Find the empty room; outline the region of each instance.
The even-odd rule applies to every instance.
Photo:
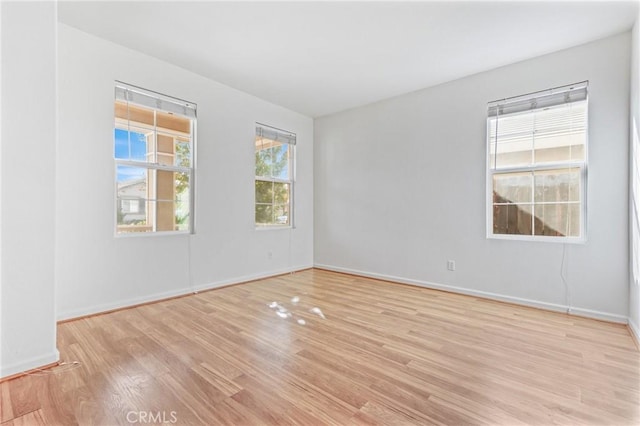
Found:
[[[25,1],[1,1],[0,9],[0,425],[350,425],[354,424],[407,425],[640,425],[640,2],[416,1],[405,2]]]

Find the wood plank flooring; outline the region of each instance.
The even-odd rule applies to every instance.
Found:
[[[640,355],[625,326],[443,292],[318,270],[309,270],[65,323],[58,326],[58,345],[64,365],[0,384],[0,424],[8,426],[47,424],[117,425],[138,424],[268,425],[363,424],[534,424],[640,424]]]

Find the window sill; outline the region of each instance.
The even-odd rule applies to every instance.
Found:
[[[507,240],[515,241],[532,242],[545,242],[567,244],[586,244],[587,241],[586,237],[563,237],[541,236],[520,235],[510,234],[488,234],[486,239]]]
[[[290,225],[270,225],[268,226],[256,226],[255,229],[257,231],[266,231],[277,230],[294,229],[296,228]]]
[[[185,235],[192,235],[193,233],[189,231],[160,231],[156,232],[132,232],[116,233],[114,234],[115,238],[131,238],[152,237],[172,236]]]

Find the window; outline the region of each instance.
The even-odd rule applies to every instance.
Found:
[[[587,159],[587,97],[588,81],[572,85],[490,103],[488,107],[488,122],[487,141],[488,163],[487,186],[488,210],[487,233],[489,237],[560,241],[581,241],[585,239]]]
[[[115,98],[114,152],[116,172],[116,234],[164,232],[193,232],[193,191],[196,108],[194,104],[172,98],[122,83],[116,81]]]
[[[257,227],[287,227],[292,226],[292,198],[294,181],[293,176],[294,170],[294,149],[296,141],[296,135],[292,133],[259,124],[257,124],[255,142],[255,223]]]

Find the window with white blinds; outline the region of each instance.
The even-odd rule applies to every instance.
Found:
[[[116,235],[167,232],[193,232],[194,188],[194,166],[196,105],[191,103],[116,81],[115,88],[114,147],[116,199]]]
[[[489,103],[487,126],[487,160],[488,169],[487,190],[488,194],[487,233],[489,237],[548,240],[553,241],[584,241],[586,233],[586,199],[588,120],[588,82],[579,83]]]
[[[291,227],[293,223],[293,196],[295,153],[296,135],[290,132],[257,123],[254,142],[255,156],[255,223],[257,228]]]

